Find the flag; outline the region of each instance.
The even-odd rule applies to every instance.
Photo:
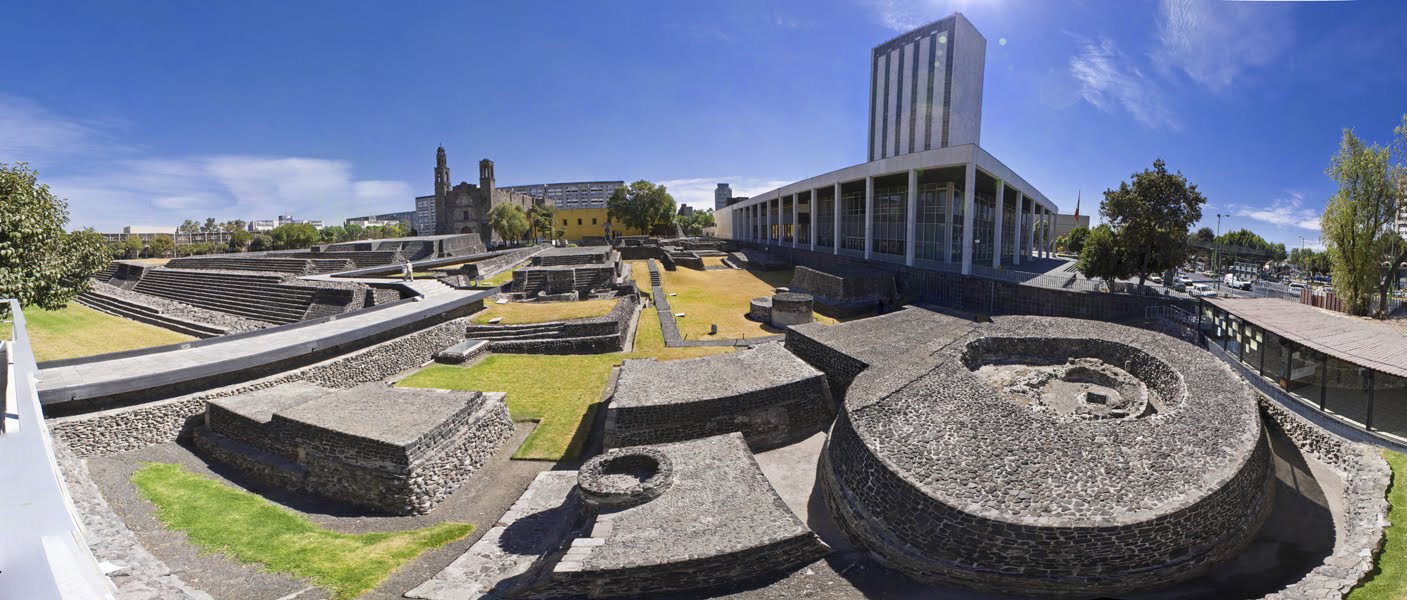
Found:
[[[1081,192],[1077,190],[1077,204],[1076,208],[1074,212],[1074,221],[1078,226],[1078,222],[1080,213],[1080,196]]]

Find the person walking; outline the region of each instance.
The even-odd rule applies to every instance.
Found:
[[[402,259],[402,272],[403,280],[408,282],[413,280],[413,269],[411,263],[408,259]]]

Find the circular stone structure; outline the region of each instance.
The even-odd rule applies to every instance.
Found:
[[[813,322],[813,299],[811,295],[793,292],[784,292],[772,295],[770,322],[773,326],[782,327]]]
[[[772,297],[766,296],[751,299],[748,314],[748,318],[755,321],[763,323],[770,323],[772,312]]]
[[[588,460],[578,472],[578,485],[584,502],[590,506],[600,508],[616,509],[639,505],[654,499],[664,493],[670,486],[673,474],[673,467],[669,457],[654,447],[636,447],[612,450]]]
[[[1095,321],[1037,317],[1001,317],[958,333],[935,353],[872,365],[853,380],[827,442],[820,477],[829,507],[846,533],[892,567],[918,580],[1023,595],[1113,595],[1190,579],[1237,552],[1254,536],[1270,511],[1274,494],[1271,457],[1254,394],[1227,366],[1207,352],[1162,334]]]

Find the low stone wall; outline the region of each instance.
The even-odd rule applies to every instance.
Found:
[[[815,339],[795,328],[789,328],[786,333],[785,346],[792,353],[825,374],[829,388],[836,398],[843,398],[854,379],[870,365]]]
[[[436,352],[463,339],[465,323],[458,318],[416,332],[290,372],[192,395],[130,407],[48,420],[55,440],[70,446],[79,456],[88,457],[138,449],[173,441],[188,434],[200,420],[207,399],[230,396],[293,381],[304,381],[331,388],[346,388],[373,381],[378,381],[419,366],[432,358]]]
[[[544,246],[533,246],[511,250],[484,260],[467,263],[460,267],[460,272],[471,279],[486,279],[498,274],[520,263],[545,250]]]
[[[824,429],[834,416],[833,402],[823,374],[787,352],[780,344],[773,343],[729,354],[676,361],[626,360],[607,411],[604,444],[608,448],[684,441],[740,431],[752,449],[764,449],[786,444]]]
[[[490,350],[501,353],[536,354],[594,354],[620,351],[625,347],[631,320],[635,314],[639,303],[637,295],[624,295],[607,315],[565,321],[557,323],[541,324],[540,329],[555,330],[538,338],[524,339],[490,339]],[[484,331],[488,326],[477,326]]]
[[[1260,395],[1260,406],[1266,425],[1288,437],[1301,452],[1310,455],[1339,472],[1343,480],[1342,519],[1338,522],[1333,553],[1301,579],[1276,593],[1265,596],[1265,600],[1335,600],[1343,598],[1373,572],[1385,540],[1385,529],[1390,508],[1386,495],[1392,480],[1392,471],[1377,449],[1367,445],[1348,441],[1328,432],[1267,397]]]

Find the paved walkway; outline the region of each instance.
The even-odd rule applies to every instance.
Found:
[[[702,340],[684,340],[679,331],[677,322],[661,284],[662,280],[655,259],[650,259],[647,264],[651,274],[652,290],[665,344],[668,347],[717,346],[747,347],[767,342],[784,340],[786,335],[780,334],[750,338]]]
[[[344,344],[466,305],[497,291],[459,291],[430,279],[403,283],[421,293],[422,299],[380,309],[370,309],[323,318],[312,325],[307,321],[242,335],[211,339],[202,344],[191,343],[161,347],[149,352],[119,354],[113,358],[47,368],[39,371],[41,401],[47,404],[87,398],[97,398],[157,388],[192,379],[236,371],[289,359],[334,344]]]

